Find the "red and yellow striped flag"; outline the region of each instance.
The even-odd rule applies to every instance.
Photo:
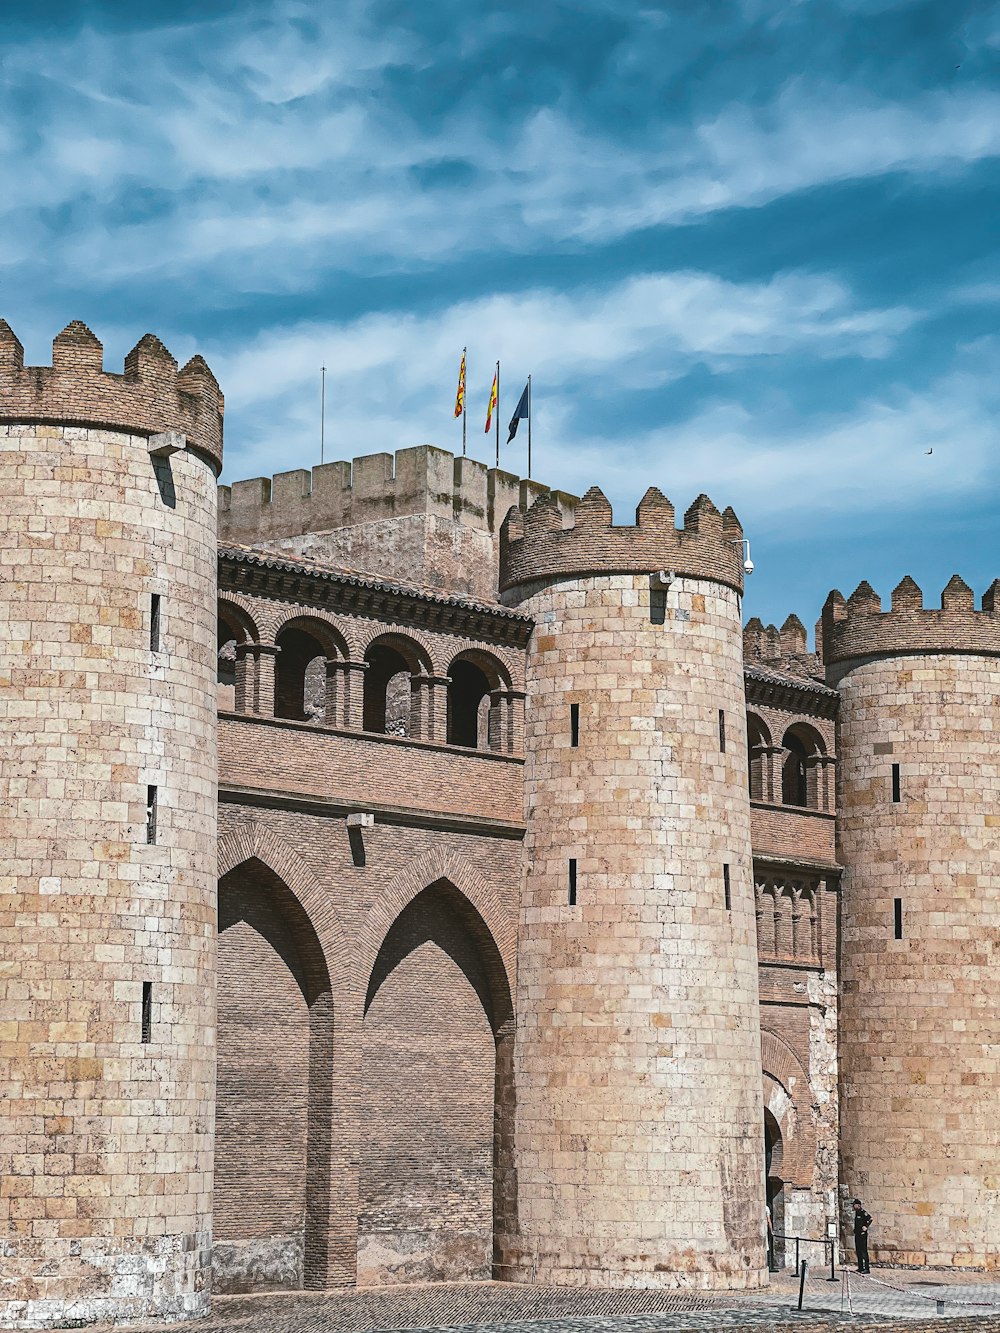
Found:
[[[484,433],[488,434],[491,428],[493,413],[496,410],[498,397],[498,380],[499,370],[495,374],[492,386]]]
[[[454,413],[455,418],[461,416],[465,408],[466,384],[466,349],[463,349],[463,353],[461,361],[458,384]]]

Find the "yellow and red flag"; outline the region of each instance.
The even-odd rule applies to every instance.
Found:
[[[492,386],[484,433],[488,434],[491,428],[493,414],[497,407],[498,395],[498,388],[499,368],[495,374]]]
[[[463,353],[460,367],[457,392],[454,413],[455,418],[461,416],[465,408],[466,384],[466,353],[467,349],[463,349]]]

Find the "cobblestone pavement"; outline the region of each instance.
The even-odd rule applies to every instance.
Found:
[[[855,1329],[902,1330],[911,1333],[943,1323],[936,1301],[942,1296],[948,1332],[1000,1330],[1000,1284],[993,1275],[951,1275],[877,1270],[868,1280],[852,1272],[836,1284],[810,1277],[801,1314],[794,1309],[799,1285],[791,1273],[776,1278],[767,1292],[743,1295],[657,1291],[606,1291],[535,1287],[496,1283],[442,1284],[320,1293],[284,1293],[216,1298],[211,1317],[198,1321],[198,1333],[426,1333],[446,1329],[451,1333],[687,1333],[714,1329],[812,1333],[848,1325]]]
[[[861,1275],[847,1267],[837,1272],[838,1282],[828,1282],[824,1270],[808,1277],[803,1304],[813,1310],[838,1313],[842,1311],[859,1315],[876,1315],[915,1320],[995,1315],[1000,1316],[1000,1283],[996,1274],[934,1273],[927,1270],[900,1270],[876,1269],[869,1275]],[[798,1280],[790,1272],[773,1277],[769,1291],[745,1298],[753,1302],[787,1306],[797,1302]]]

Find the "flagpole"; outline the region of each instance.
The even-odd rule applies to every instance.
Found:
[[[531,419],[531,374],[529,374],[527,379],[528,397],[527,405],[528,411],[528,441],[527,464],[527,479],[531,480],[531,432],[532,428]]]
[[[498,360],[496,364],[497,399],[496,408],[496,466],[499,470],[500,462],[500,361]]]
[[[467,393],[463,390],[463,410],[462,414],[463,430],[463,447],[462,449],[463,457],[466,456],[466,422],[467,400]],[[466,359],[467,353],[467,348],[463,348],[463,359],[462,363],[466,370],[466,384],[467,382],[467,363]]]
[[[321,367],[321,466],[324,462],[325,444],[325,380],[326,368],[325,365]]]

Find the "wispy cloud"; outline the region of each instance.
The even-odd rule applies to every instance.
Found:
[[[623,6],[613,0],[551,0],[544,6],[397,5],[387,0],[250,0],[237,8],[156,1],[111,20],[113,7],[65,1],[35,21],[26,9],[9,22],[0,90],[1,307],[37,361],[54,331],[76,315],[88,319],[116,358],[150,327],[180,356],[207,354],[227,393],[227,475],[264,474],[317,461],[319,364],[328,365],[328,444],[339,456],[461,438],[450,413],[459,348],[470,345],[470,448],[488,458],[480,417],[494,357],[503,358],[506,389],[533,371],[540,474],[570,489],[598,480],[624,505],[656,479],[679,501],[706,487],[758,526],[799,513],[833,527],[847,514],[906,516],[937,502],[958,522],[971,496],[986,504],[997,450],[996,346],[973,340],[994,328],[999,301],[993,220],[1000,205],[1000,5],[903,0]]]
[[[236,411],[229,438],[241,472],[251,460],[273,456],[275,442],[307,455],[315,433],[314,389],[321,359],[327,366],[332,428],[351,450],[400,447],[412,432],[446,425],[456,351],[474,336],[473,365],[486,387],[491,370],[477,358],[498,355],[514,375],[532,370],[542,394],[573,395],[580,415],[586,404],[650,391],[685,375],[696,364],[718,374],[794,351],[803,358],[882,357],[919,316],[907,308],[870,309],[859,306],[842,284],[828,277],[788,274],[764,283],[737,284],[700,272],[634,276],[620,283],[566,294],[546,289],[463,302],[422,317],[395,311],[341,324],[310,324],[263,335],[247,344],[207,349]]]
[[[377,33],[361,7],[347,5],[342,16],[246,25],[237,18],[186,28],[108,35],[86,30],[74,38],[14,47],[6,62],[11,112],[27,88],[33,89],[34,116],[6,151],[9,177],[20,181],[0,209],[9,218],[77,203],[76,225],[66,249],[66,263],[119,283],[139,273],[194,281],[207,269],[270,291],[300,290],[331,263],[360,271],[374,265],[403,269],[501,249],[512,253],[559,244],[597,246],[634,232],[764,203],[821,185],[884,175],[959,169],[1000,154],[1000,94],[978,87],[930,90],[899,104],[856,86],[787,79],[766,101],[737,99],[670,118],[652,117],[642,133],[592,124],[579,104],[515,107],[502,118],[468,102],[429,120],[393,98],[394,77],[433,78],[421,55],[390,29]],[[463,166],[455,179],[419,188],[413,171],[445,162]],[[150,213],[137,206],[144,191],[156,191],[157,207]]]

